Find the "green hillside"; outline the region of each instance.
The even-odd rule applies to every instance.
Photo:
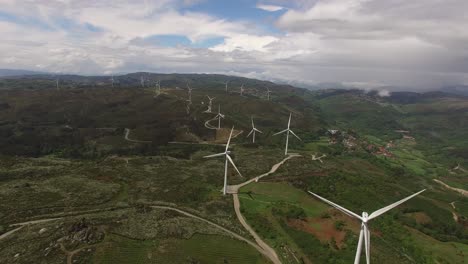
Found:
[[[443,94],[394,94],[386,98],[356,90],[325,90],[313,91],[257,80],[219,75],[195,75],[135,73],[116,77],[113,88],[107,76],[60,76],[61,87],[58,91],[51,75],[0,78],[0,234],[7,234],[0,239],[0,263],[64,263],[68,260],[80,263],[269,263],[269,258],[258,250],[254,237],[239,221],[233,205],[233,195],[222,196],[224,159],[203,159],[207,155],[222,152],[230,130],[234,126],[236,136],[232,140],[232,156],[243,177],[229,167],[228,184],[239,184],[262,175],[284,159],[284,135],[272,136],[286,127],[291,112],[291,128],[302,140],[290,137],[290,152],[300,154],[279,165],[276,172],[239,189],[240,211],[248,224],[276,253],[282,263],[349,263],[353,261],[359,232],[359,223],[313,198],[307,191],[312,191],[357,213],[374,211],[422,189],[426,192],[370,222],[372,242],[371,259],[373,263],[466,263],[468,259],[468,199],[462,190],[468,190],[468,98]],[[260,131],[254,144],[246,137],[251,128],[251,116]],[[51,220],[28,225],[9,235],[15,224],[37,220]],[[219,105],[225,116],[218,131],[215,117]],[[187,109],[187,83],[194,88],[189,113]],[[214,97],[212,113],[207,113],[207,95]],[[157,95],[153,83],[161,79],[162,93]],[[239,95],[239,88],[243,83],[246,89],[244,97]],[[271,101],[266,100],[266,88],[272,90]],[[229,81],[229,92],[225,92],[225,81]],[[146,86],[140,85],[144,75]],[[330,129],[339,131],[332,135]]]

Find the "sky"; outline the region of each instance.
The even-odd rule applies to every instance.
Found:
[[[0,0],[0,68],[92,75],[115,74],[142,71],[166,73],[214,73],[235,75],[306,86],[337,83],[362,88],[386,87],[392,89],[428,90],[451,85],[468,84],[468,0],[225,0],[135,0],[131,1],[111,0]]]

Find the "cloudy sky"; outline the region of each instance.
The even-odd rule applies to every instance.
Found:
[[[97,75],[138,71],[195,73],[221,73],[307,85],[338,82],[361,87],[372,87],[388,85],[410,87],[414,89],[430,89],[446,85],[468,84],[468,1],[464,0],[231,0],[135,0],[131,1],[111,0],[0,0],[0,68],[21,69]]]

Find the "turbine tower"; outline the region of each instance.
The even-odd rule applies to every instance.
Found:
[[[161,92],[160,80],[159,80],[157,81],[156,82],[156,91],[155,89],[156,96],[158,96],[162,93]]]
[[[111,75],[111,83],[113,89],[114,87],[114,77],[115,76]]]
[[[141,76],[140,77],[140,83],[143,88],[145,87],[145,79],[143,75]]]
[[[227,94],[228,91],[228,85],[229,81],[226,81],[225,84],[225,90]]]
[[[263,132],[257,129],[254,124],[253,117],[251,117],[252,129],[247,136],[248,138],[251,134],[253,135],[252,138],[252,143],[255,143],[255,138],[256,132],[263,133]]]
[[[351,211],[320,196],[310,191],[308,192],[311,194],[332,206],[349,216],[356,218],[361,220],[361,227],[357,249],[354,264],[360,264],[360,257],[362,250],[362,246],[363,238],[365,245],[366,263],[370,264],[370,233],[367,222],[379,216],[403,203],[425,191],[425,189],[420,191],[399,201],[387,206],[380,209],[370,214],[370,215],[366,212],[362,212],[362,216],[360,216]]]
[[[270,96],[271,92],[269,88],[267,88],[267,93],[266,91],[267,95],[267,100],[269,101],[270,100]]]
[[[221,114],[220,109],[220,105],[218,105],[218,112],[216,116],[215,115],[214,119],[218,119],[218,128],[217,128],[219,131],[221,123],[221,119],[224,119],[225,117],[225,115],[223,114]]]
[[[244,88],[244,84],[242,84],[242,86],[240,88],[240,96],[243,96]]]
[[[56,81],[56,88],[58,92],[60,90],[59,85],[59,78],[57,78]]]
[[[207,113],[211,113],[212,111],[212,102],[215,98],[216,97],[210,98],[212,97],[208,96],[207,97],[209,101],[208,105],[208,109],[204,112]]]
[[[188,100],[187,100],[191,105],[192,101],[192,90],[193,90],[187,81],[188,96]]]
[[[223,194],[226,195],[227,191],[227,178],[228,166],[228,162],[230,162],[239,175],[242,177],[242,176],[229,154],[231,154],[231,151],[229,151],[229,146],[230,142],[233,132],[234,127],[232,127],[228,141],[226,145],[225,151],[222,153],[215,154],[206,156],[203,158],[210,158],[224,156],[225,158],[225,170],[224,179]]]
[[[291,118],[291,112],[290,114],[287,129],[284,130],[274,134],[274,136],[277,135],[281,134],[286,132],[286,140],[285,151],[285,155],[289,154],[288,153],[288,147],[289,137],[289,133],[293,134],[295,137],[302,141],[290,128]]]

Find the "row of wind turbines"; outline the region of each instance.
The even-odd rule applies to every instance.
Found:
[[[216,154],[206,156],[203,158],[211,158],[225,156],[224,182],[223,189],[223,194],[226,195],[227,193],[227,182],[228,166],[230,162],[231,164],[238,174],[242,177],[242,175],[236,166],[233,160],[229,154],[231,154],[229,147],[234,129],[234,125],[231,129],[229,137],[224,152]],[[291,120],[292,115],[290,114],[287,127],[285,130],[278,132],[273,135],[278,135],[284,133],[286,133],[285,155],[288,155],[289,133],[293,134],[295,136],[300,139],[290,128]],[[253,118],[251,118],[252,129],[247,136],[248,137],[252,136],[252,142],[255,143],[256,133],[264,133],[256,128]],[[217,116],[218,118],[218,130],[220,127],[220,122],[221,118],[224,118],[224,115],[220,113],[219,107]]]
[[[315,197],[337,209],[343,213],[351,217],[361,221],[361,225],[356,253],[355,257],[354,264],[359,264],[362,253],[363,244],[366,258],[366,263],[370,264],[370,230],[368,224],[369,221],[376,218],[394,208],[400,205],[425,191],[425,189],[420,191],[387,206],[375,211],[370,214],[366,212],[362,212],[361,216],[349,210],[310,191],[308,192]],[[203,157],[208,158],[225,157],[224,178],[223,195],[227,195],[227,181],[229,162],[241,178],[243,177],[230,155],[232,152],[229,147],[234,129],[232,126],[230,133],[224,152]],[[274,134],[275,135],[286,133],[285,155],[288,155],[288,151],[289,135],[290,133],[300,140],[300,139],[290,128],[292,114],[290,112],[287,128],[279,132]],[[250,133],[246,136],[248,137],[252,134],[252,142],[255,142],[255,132],[264,133],[256,128],[252,117],[251,119],[252,127]],[[225,116],[220,113],[220,106],[218,109],[218,121]],[[218,123],[218,128],[220,127],[220,123]]]

